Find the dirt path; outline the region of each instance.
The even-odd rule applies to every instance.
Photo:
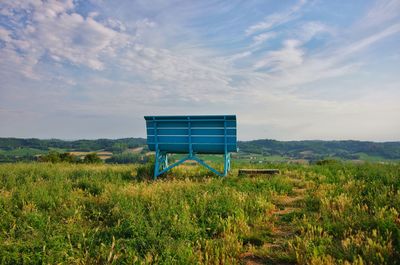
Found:
[[[296,232],[295,228],[291,223],[294,216],[300,215],[303,208],[303,203],[305,195],[307,191],[302,185],[302,181],[291,176],[289,176],[294,187],[292,194],[284,196],[277,196],[273,198],[273,202],[277,209],[273,213],[274,217],[273,228],[271,234],[271,242],[265,243],[257,250],[253,253],[248,252],[242,255],[242,264],[250,265],[269,264],[281,264],[279,265],[295,264],[288,250],[288,241],[294,237]],[[254,253],[256,253],[263,253],[260,255]]]

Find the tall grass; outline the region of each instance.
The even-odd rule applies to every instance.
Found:
[[[136,166],[49,164],[7,164],[0,166],[0,242],[0,261],[7,264],[30,263],[69,263],[77,264],[100,263],[142,263],[189,264],[193,263],[212,264],[236,264],[243,247],[243,239],[254,225],[261,223],[268,223],[273,205],[270,201],[272,192],[284,194],[291,190],[291,185],[278,180],[204,177],[190,180],[186,179],[162,180],[154,182],[136,180]],[[184,174],[188,174],[187,169],[183,169]]]
[[[288,240],[289,260],[302,264],[398,264],[400,259],[400,166],[373,164],[356,165],[339,163],[324,165],[306,166],[277,164],[268,166],[281,169],[281,174],[276,176],[237,177],[235,168],[227,178],[216,177],[200,167],[186,166],[174,169],[167,177],[153,182],[137,175],[137,165],[93,165],[71,164],[0,164],[0,262],[6,264],[36,264],[40,263],[89,264],[236,264],[241,262],[241,255],[272,240],[272,232],[280,224],[276,222],[274,198],[292,195],[294,184],[307,188],[301,213],[281,218],[292,226],[297,235]],[[296,183],[290,180],[296,177]]]
[[[332,165],[316,166],[303,170],[297,174],[303,174],[311,185],[306,201],[307,213],[297,224],[300,228],[300,235],[292,242],[292,246],[297,256],[299,263],[306,264],[312,263],[333,264],[400,264],[400,164],[394,164],[381,165],[377,164],[364,164],[360,165],[337,163]]]

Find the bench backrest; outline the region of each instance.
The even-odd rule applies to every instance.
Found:
[[[237,136],[236,115],[205,115],[203,116],[145,116],[147,131],[147,143],[150,150],[155,151],[157,146],[159,151],[167,153],[188,153],[211,154],[221,154],[237,151]]]

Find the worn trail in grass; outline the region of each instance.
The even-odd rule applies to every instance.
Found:
[[[272,213],[273,217],[271,230],[269,236],[269,240],[258,247],[254,248],[252,252],[247,252],[242,255],[242,262],[247,265],[270,264],[296,264],[295,258],[289,249],[288,242],[290,240],[294,237],[298,228],[292,223],[294,217],[300,216],[303,211],[305,194],[307,191],[304,184],[304,180],[297,178],[295,175],[289,174],[286,177],[289,182],[293,185],[292,191],[287,194],[273,196],[272,202],[276,206]],[[256,233],[261,233],[261,231],[257,231]]]

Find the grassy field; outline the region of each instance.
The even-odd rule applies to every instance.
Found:
[[[30,156],[39,155],[45,153],[43,150],[41,150],[33,148],[18,148],[20,149],[9,150],[5,151],[5,150],[0,149],[0,154],[16,156],[32,155]]]
[[[28,164],[0,164],[0,262],[4,264],[112,264],[337,264],[400,264],[400,164],[362,164],[358,165],[334,163],[321,166],[288,165],[284,164],[270,165],[281,169],[281,174],[272,177],[262,176],[237,176],[235,168],[227,178],[212,177],[207,171],[195,166],[185,166],[177,169],[164,179],[153,182],[136,177],[137,166],[32,163]]]

